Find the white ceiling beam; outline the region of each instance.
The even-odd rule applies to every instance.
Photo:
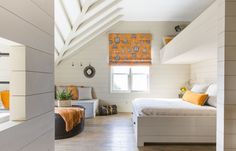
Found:
[[[120,2],[122,1],[120,0],[106,0],[93,9],[93,11],[90,11],[84,15],[83,15],[79,18],[77,19],[75,23],[73,28],[73,32],[76,32],[78,28],[80,25],[81,24],[87,20],[101,11],[106,11],[106,8],[110,6],[111,5],[116,5]]]
[[[104,1],[96,7],[92,10],[94,11],[89,11],[89,12],[83,15],[82,13],[78,16],[76,20],[72,30],[69,34],[65,42],[65,44],[61,51],[60,52],[58,59],[59,60],[60,60],[66,51],[67,49],[67,47],[70,43],[72,39],[71,36],[76,32],[78,28],[81,24],[95,15],[102,11],[106,11],[107,6],[108,7],[111,7],[118,4],[118,3],[122,1],[120,0],[106,0]]]
[[[108,18],[110,14],[113,14],[115,12],[120,12],[122,8],[118,8],[118,6],[114,6],[112,7],[103,13],[102,14],[98,14],[98,16],[94,16],[94,19],[90,21],[84,26],[80,27],[76,32],[71,35],[71,39],[73,39],[77,37],[81,34],[89,29],[94,26],[96,26],[97,23],[100,23],[98,22],[105,18]]]
[[[55,50],[57,57],[59,55],[59,51],[55,48],[53,49]]]
[[[103,17],[109,15],[107,14],[114,12],[112,11],[118,7],[117,5],[119,1],[120,3],[120,0],[116,1],[118,0],[115,0],[115,1],[108,4],[107,4],[105,8],[103,6],[104,12],[104,14],[103,11],[98,11],[99,9],[96,11],[98,13],[94,13],[93,18],[94,16],[93,22],[96,23],[96,21],[101,20]],[[71,40],[75,38],[76,37],[76,33],[81,32],[86,29],[89,25],[86,27],[82,27],[77,30],[72,32],[68,37],[67,39],[71,42]],[[92,14],[87,14],[86,16],[90,16],[89,18],[87,17],[87,18],[85,21],[84,19],[85,17],[81,20],[83,21],[84,21],[84,22],[89,20],[92,16],[89,15],[91,15]],[[98,12],[102,12],[103,14],[99,15],[101,14]],[[94,24],[92,23],[87,23],[90,24]],[[70,44],[65,43],[68,45]]]
[[[59,2],[62,8],[63,12],[65,15],[67,21],[71,29],[72,29],[72,25],[71,21],[67,12],[64,4],[62,0],[59,0]]]
[[[89,8],[90,7],[99,0],[87,0],[87,1],[83,7],[82,10],[82,14],[86,14]]]
[[[83,9],[84,9],[80,0],[78,0],[78,4],[80,5],[81,9],[81,11],[76,20],[73,26],[71,31],[68,35],[68,37],[65,42],[65,45],[68,45],[70,42],[70,38],[69,38],[71,34],[73,34],[79,26],[80,24],[79,25],[77,24],[81,22],[86,15],[87,17],[87,14],[84,14],[82,13]],[[93,3],[92,4],[91,0],[85,3],[86,7],[90,7]],[[96,1],[94,0],[92,0],[94,1]],[[96,0],[97,1],[99,0]]]
[[[58,60],[57,64],[59,65],[63,61],[74,55],[75,53],[79,53],[81,51],[80,47],[81,48],[86,45],[86,44],[92,40],[105,32],[110,28],[116,24],[121,20],[122,15],[121,15],[117,17],[109,23],[89,36],[89,37],[79,44],[74,48],[70,51],[65,54],[61,60]]]
[[[78,29],[79,25],[85,20],[82,18],[86,18],[87,14],[82,14],[82,12],[78,15],[78,16],[72,28],[72,29],[68,35],[66,40],[65,41],[65,48],[68,44],[69,46],[69,44],[71,40],[70,35],[72,35],[75,31],[76,33],[76,29]],[[80,0],[78,0],[78,4],[79,4],[82,10],[81,11],[83,10],[83,8],[82,4]],[[65,51],[63,47],[60,54],[61,55],[63,55]],[[91,2],[87,2],[87,6],[89,6],[89,4],[91,5],[92,3]],[[99,0],[95,0],[97,1]],[[110,0],[112,1],[114,0]],[[91,12],[90,14],[92,14]]]
[[[79,12],[82,13],[82,4],[80,0],[77,0],[78,6],[80,10]]]
[[[82,34],[76,36],[79,38],[73,39],[73,40],[70,44],[66,49],[68,50],[74,47],[75,46],[81,41],[89,36],[90,34],[99,29],[110,22],[111,21],[115,18],[121,15],[120,10],[118,10],[114,12],[106,18],[98,22],[91,28]]]
[[[58,55],[54,55],[54,61],[55,63],[58,57]],[[53,65],[56,67],[56,64]]]
[[[59,28],[55,22],[55,26],[54,24],[56,30],[58,33],[60,38],[63,42],[64,44],[65,42],[65,40]]]

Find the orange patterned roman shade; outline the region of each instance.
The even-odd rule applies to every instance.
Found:
[[[151,59],[152,61],[151,54],[151,45],[152,35],[148,33],[132,34],[122,34],[113,33],[109,34],[109,64],[112,65],[144,65],[151,64]]]

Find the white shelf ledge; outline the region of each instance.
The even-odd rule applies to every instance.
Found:
[[[170,42],[161,50],[161,63],[166,64],[190,64],[194,63],[213,58],[217,58],[217,11],[218,13],[217,7],[217,3],[215,2],[189,25]]]

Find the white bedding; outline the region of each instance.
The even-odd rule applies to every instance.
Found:
[[[142,116],[216,116],[216,108],[209,106],[200,106],[192,104],[181,99],[176,99],[156,98],[139,98],[137,99],[136,99],[132,102],[133,106],[134,113],[139,115]]]

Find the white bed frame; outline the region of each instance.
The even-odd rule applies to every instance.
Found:
[[[210,116],[158,116],[154,117],[150,116],[139,116],[134,110],[133,117],[133,124],[137,142],[137,146],[144,146],[144,143],[216,143],[216,117]]]

